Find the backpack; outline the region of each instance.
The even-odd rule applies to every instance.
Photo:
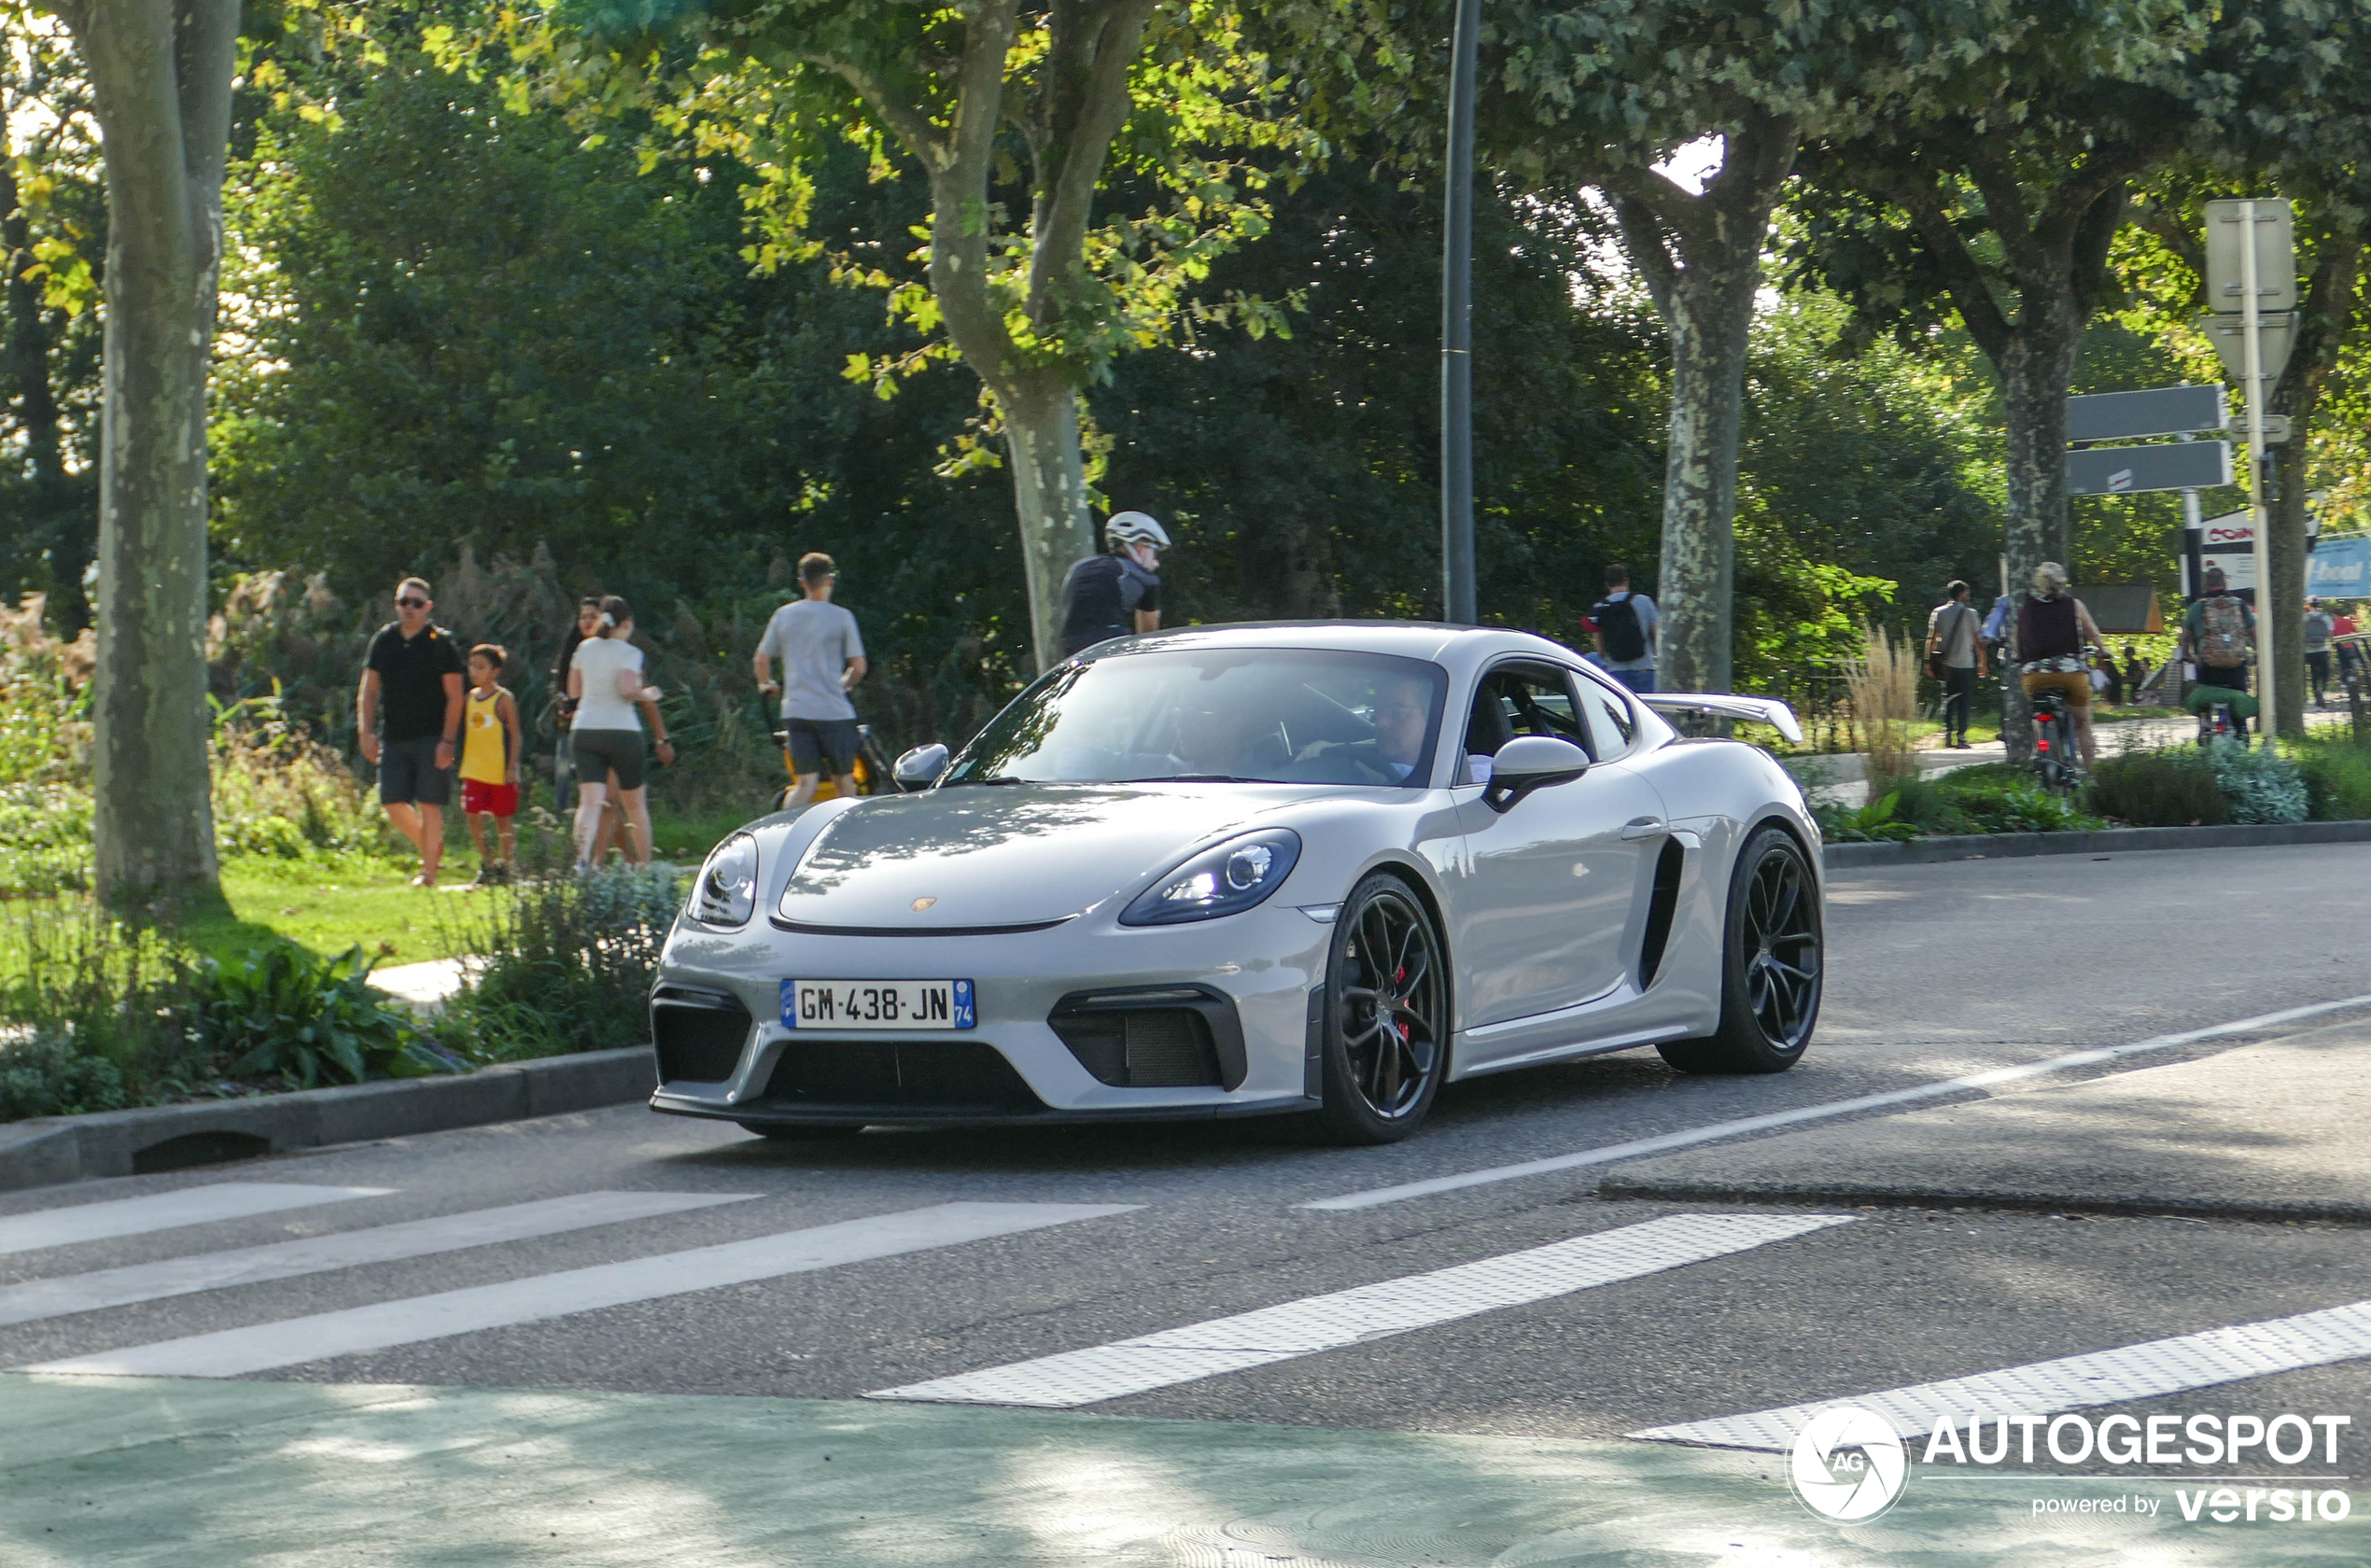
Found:
[[[2199,664],[2224,668],[2246,665],[2247,651],[2245,620],[2239,602],[2225,595],[2204,600],[2200,636],[2196,646]]]
[[[1596,621],[1607,658],[1620,663],[1628,663],[1643,658],[1647,652],[1646,637],[1633,598],[1626,595],[1622,599],[1604,601],[1597,609]]]

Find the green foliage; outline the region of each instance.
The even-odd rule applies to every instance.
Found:
[[[2092,771],[2088,803],[2099,815],[2138,826],[2220,825],[2232,819],[2232,805],[2220,785],[2214,765],[2203,752],[2192,747],[2103,757]]]
[[[186,1025],[193,1006],[196,958],[185,945],[151,923],[123,919],[81,896],[12,901],[0,931],[0,1027],[22,1029],[30,1038],[69,1046],[77,1056],[107,1063],[130,1103],[146,1103],[181,1094],[206,1075],[203,1053],[190,1039]]]
[[[472,984],[447,1006],[457,1034],[468,1036],[467,1053],[476,1061],[490,1062],[629,1046],[648,1040],[647,1005],[661,947],[685,896],[681,879],[672,872],[618,867],[581,876],[549,873],[501,890],[469,937],[468,950],[484,958],[471,963]]]
[[[112,1060],[79,1051],[70,1031],[42,1029],[14,1042],[0,1043],[0,1124],[24,1118],[119,1110],[129,1102],[121,1074]]]
[[[2293,748],[2293,758],[2308,791],[2310,817],[2314,819],[2347,820],[2371,819],[2371,748],[2348,740],[2308,740]]]
[[[2231,821],[2245,823],[2277,823],[2303,821],[2308,817],[2310,800],[2308,790],[2295,764],[2276,751],[2246,745],[2236,737],[2219,739],[2207,749],[2217,783],[2230,803]]]
[[[1938,777],[1909,779],[1876,802],[1856,808],[1814,804],[1825,837],[1834,842],[1877,841],[1966,834],[2079,831],[2106,826],[2104,821],[2040,789],[2027,769],[1998,763],[1963,768]],[[1804,765],[1795,764],[1800,777]]]
[[[243,1078],[272,1075],[293,1088],[311,1088],[323,1082],[358,1083],[375,1077],[414,1077],[453,1068],[424,1046],[408,1013],[368,986],[371,962],[358,945],[335,958],[325,958],[280,942],[238,962],[200,959],[195,978],[191,1031],[201,1048],[226,1059],[229,1074]]]

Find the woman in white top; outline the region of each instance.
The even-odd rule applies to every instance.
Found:
[[[672,763],[674,752],[657,708],[661,690],[644,683],[644,653],[631,644],[633,615],[625,599],[612,595],[602,601],[597,632],[578,644],[570,659],[567,693],[578,703],[570,732],[572,762],[581,785],[574,833],[580,869],[588,868],[610,781],[615,782],[628,833],[628,860],[645,865],[651,859],[651,827],[644,781],[643,733],[637,707],[649,718],[662,764]]]

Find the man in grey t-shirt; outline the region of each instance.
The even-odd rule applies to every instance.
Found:
[[[813,798],[827,761],[839,796],[853,797],[856,791],[853,771],[860,742],[856,714],[847,693],[866,673],[866,661],[855,617],[831,601],[837,576],[833,560],[820,552],[803,555],[797,568],[805,596],[776,610],[751,661],[762,691],[779,691],[795,787],[782,804],[785,809],[799,807]],[[779,689],[772,677],[772,659],[782,659],[783,674]]]
[[[2331,643],[2335,623],[2334,618],[2324,610],[2318,597],[2308,597],[2306,602],[2306,611],[2302,623],[2302,642],[2315,707],[2327,707],[2326,692],[2331,667]]]

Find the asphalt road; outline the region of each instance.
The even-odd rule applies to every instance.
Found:
[[[231,1167],[0,1196],[0,1368],[77,1360],[257,1325],[301,1346],[317,1316],[663,1256],[617,1304],[578,1309],[609,1278],[571,1273],[534,1319],[432,1337],[407,1307],[352,1329],[363,1348],[241,1374],[255,1380],[854,1399],[1558,1244],[1731,1207],[1600,1199],[1595,1168],[1568,1169],[1340,1211],[1298,1205],[1396,1183],[1507,1165],[2371,993],[2363,936],[2371,846],[1962,862],[1842,873],[1831,884],[1829,987],[1820,1035],[1798,1070],[1768,1080],[1686,1080],[1644,1052],[1453,1086],[1418,1139],[1383,1150],[1311,1148],[1261,1126],[946,1134],[873,1132],[849,1143],[772,1145],[724,1125],[660,1118],[633,1108],[400,1140]],[[1302,1326],[1309,1351],[1091,1403],[1091,1414],[1342,1429],[1591,1438],[1955,1377],[2371,1300],[2371,1257],[2355,1228],[2149,1218],[2077,1219],[1972,1210],[1844,1210],[1834,1224],[1494,1307],[1469,1279],[1396,1288],[1427,1325],[1382,1337]],[[739,1201],[8,1323],[9,1286],[596,1192],[736,1196]],[[6,1252],[9,1218],[233,1182],[386,1189],[259,1214]],[[2115,1406],[2132,1412],[2350,1412],[2355,1477],[2371,1437],[2371,1361],[2341,1360]],[[864,1256],[668,1295],[676,1253],[839,1225]],[[884,1219],[948,1204],[1056,1205],[1016,1233],[924,1242],[881,1256]],[[2246,1033],[2129,1059],[2141,1066],[2226,1048]]]

